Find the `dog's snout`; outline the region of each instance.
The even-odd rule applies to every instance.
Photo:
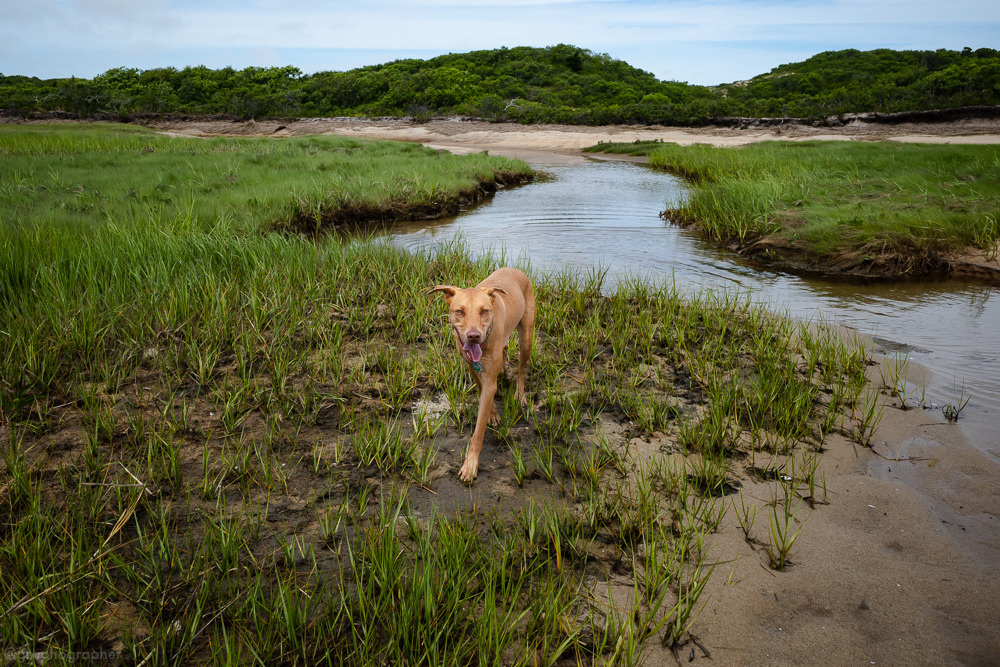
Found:
[[[482,337],[481,331],[474,330],[470,330],[466,336],[469,343],[473,344],[477,344],[481,343]]]

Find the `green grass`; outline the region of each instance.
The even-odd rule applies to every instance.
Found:
[[[471,489],[456,478],[476,415],[475,388],[455,350],[440,303],[424,292],[435,283],[474,284],[496,267],[495,258],[471,259],[456,245],[429,256],[338,236],[307,237],[240,224],[224,213],[189,224],[186,209],[169,218],[54,219],[39,208],[0,228],[0,625],[3,645],[48,655],[120,648],[123,662],[154,664],[556,664],[637,664],[648,653],[685,644],[714,566],[711,543],[729,505],[725,499],[748,474],[774,481],[775,568],[795,564],[789,525],[813,512],[818,460],[831,434],[870,439],[876,413],[866,410],[868,350],[832,334],[772,316],[744,298],[706,296],[686,301],[671,288],[635,282],[604,292],[601,274],[534,276],[539,308],[538,339],[527,378],[533,409],[518,413],[512,383],[501,383],[502,424],[487,435],[480,477]],[[218,205],[219,191],[199,195],[199,211]],[[665,443],[651,453],[639,445],[651,437]],[[50,183],[63,176],[52,157]]]
[[[521,182],[532,175],[524,162],[480,154],[462,157],[410,143],[356,140],[326,135],[281,139],[164,137],[144,128],[122,125],[0,125],[0,159],[3,165],[0,192],[0,219],[30,228],[40,224],[73,224],[88,229],[105,223],[212,226],[223,220],[238,228],[256,231],[263,227],[294,227],[312,229],[353,222],[368,223],[452,212],[496,182]]]
[[[648,155],[650,165],[677,174],[691,182],[692,192],[682,201],[668,203],[667,218],[682,224],[696,224],[703,235],[724,246],[735,243],[751,252],[764,252],[806,261],[818,267],[833,270],[915,273],[942,268],[941,253],[975,247],[995,257],[1000,236],[1000,149],[994,146],[921,145],[886,142],[765,142],[737,148],[716,148],[704,145],[687,146],[647,142],[636,144],[594,146],[592,150]]]

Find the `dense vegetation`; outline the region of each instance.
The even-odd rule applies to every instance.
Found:
[[[1000,228],[996,211],[1000,210],[1000,149],[994,146],[910,145],[891,142],[764,142],[737,148],[717,148],[705,145],[683,146],[653,142],[631,144],[601,144],[591,150],[649,155],[649,164],[684,177],[691,183],[692,193],[666,214],[678,224],[695,224],[706,237],[721,245],[738,245],[745,253],[778,256],[828,271],[880,274],[917,274],[940,270],[947,265],[944,254],[974,246],[995,258]]]
[[[823,118],[831,115],[854,112],[896,112],[991,104],[1000,104],[1000,52],[986,48],[974,50],[967,48],[960,52],[942,49],[934,51],[899,51],[884,49],[862,52],[855,50],[824,52],[800,63],[782,65],[752,79],[719,87],[740,115],[754,117],[790,116]]]
[[[711,88],[661,80],[622,61],[562,43],[548,48],[517,47],[445,55],[427,60],[408,59],[346,71],[305,74],[295,67],[280,67],[212,70],[204,66],[142,70],[124,67],[107,71],[91,80],[75,78],[43,80],[29,77],[0,75],[0,112],[19,114],[62,111],[89,117],[106,113],[118,119],[147,113],[228,114],[243,118],[274,116],[405,115],[456,114],[527,123],[550,122],[585,124],[633,123],[702,124],[724,117],[792,116],[821,119],[850,112],[889,112],[1000,104],[1000,52],[990,49],[955,51],[839,51],[822,53],[801,63],[783,65],[750,80]]]
[[[452,214],[496,189],[497,184],[518,184],[534,176],[527,163],[485,154],[459,156],[409,143],[385,141],[369,142],[331,136],[311,136],[280,141],[178,139],[160,136],[144,128],[119,125],[0,126],[0,219],[10,228],[71,224],[84,229],[133,219],[164,226],[179,218],[196,225],[223,218],[244,229],[294,228],[310,231],[356,223],[379,223]]]

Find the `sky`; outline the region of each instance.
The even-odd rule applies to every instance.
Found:
[[[275,0],[0,0],[0,74],[57,78],[73,76],[90,78],[116,67],[145,69],[204,65],[211,68],[292,65],[307,73],[344,70],[406,58],[429,58],[443,54],[504,47],[570,44],[619,59],[664,79],[711,86],[747,79],[783,64],[801,61],[821,52],[841,49],[960,50],[964,47],[1000,49],[1000,0],[514,0],[509,2],[456,0],[297,0],[291,3]]]

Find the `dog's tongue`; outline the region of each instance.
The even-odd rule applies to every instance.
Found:
[[[479,344],[465,343],[463,349],[469,362],[475,363],[481,358],[482,354],[481,346]]]

